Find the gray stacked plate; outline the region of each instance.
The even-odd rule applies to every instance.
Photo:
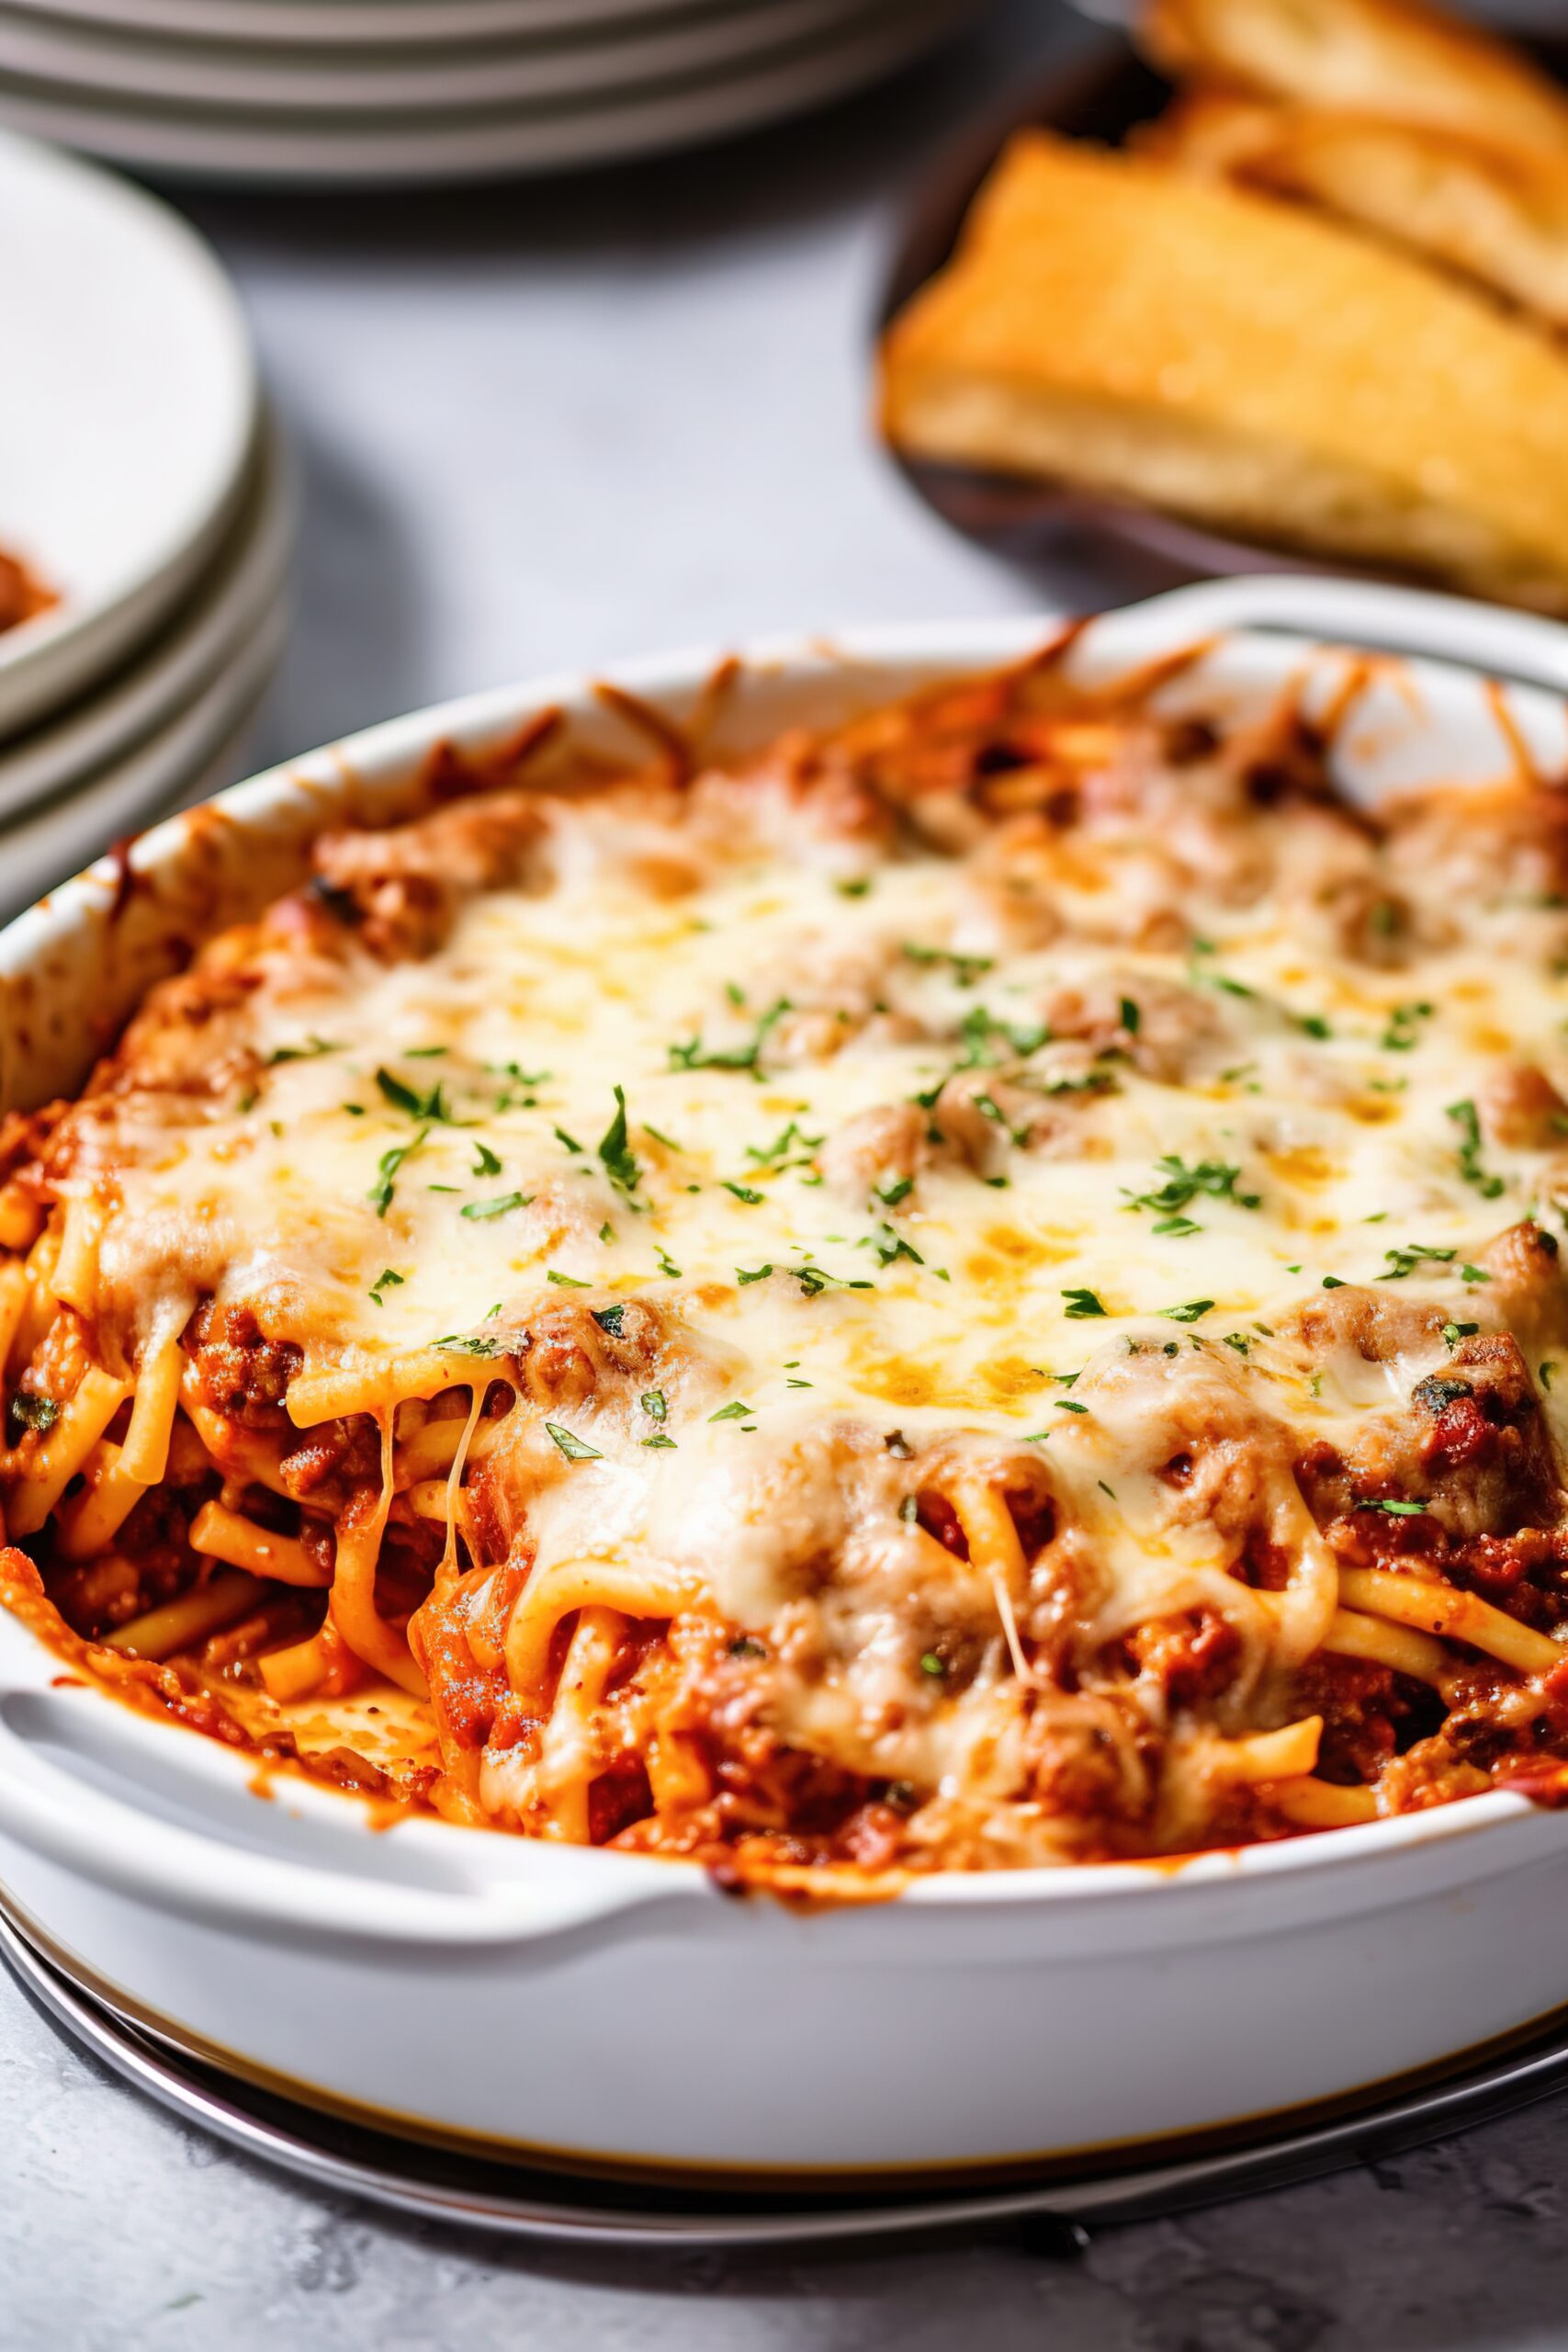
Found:
[[[0,0],[0,121],[159,175],[286,185],[425,183],[563,168],[641,155],[735,132],[839,96],[916,57],[974,10],[964,0]]]
[[[0,919],[4,919],[174,804],[230,781],[240,770],[241,733],[282,648],[290,517],[281,466],[262,413],[250,336],[231,291],[208,248],[156,200],[55,153],[0,131],[0,217],[16,233],[0,236],[0,314],[16,364],[0,369],[0,548],[41,592],[40,608],[0,629]]]

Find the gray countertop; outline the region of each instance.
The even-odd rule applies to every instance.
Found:
[[[280,757],[390,712],[555,665],[602,665],[656,647],[767,631],[1112,600],[1128,583],[1081,560],[1026,578],[953,537],[916,502],[876,450],[867,423],[866,341],[899,197],[952,128],[1076,38],[1052,8],[1015,0],[964,47],[878,94],[740,146],[591,179],[397,200],[191,198],[244,291],[305,491],[297,630],[261,724],[258,756]],[[992,2245],[783,2260],[558,2258],[324,2199],[174,2123],[61,2042],[0,1971],[0,2352],[298,2346],[304,2352],[604,2347],[606,2352],[849,2352],[849,2347],[1061,2346],[1064,2352],[1381,2352],[1568,2345],[1563,2222],[1568,2097],[1427,2152],[1180,2221],[1108,2233],[1069,2266]]]

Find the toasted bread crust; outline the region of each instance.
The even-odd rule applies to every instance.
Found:
[[[1460,133],[1371,118],[1276,107],[1220,92],[1199,90],[1182,99],[1149,131],[1145,151],[1184,171],[1232,178],[1238,184],[1316,204],[1473,278],[1558,328],[1568,327],[1568,162],[1534,150],[1504,151]]]
[[[1568,100],[1551,80],[1494,38],[1410,0],[1148,0],[1139,37],[1162,68],[1330,110],[1345,109],[1453,129],[1506,145],[1531,145],[1568,153]]]
[[[1175,175],[1148,161],[1033,135],[1015,139],[976,205],[955,259],[897,319],[884,345],[883,421],[890,439],[912,454],[1069,480],[1258,536],[1443,577],[1506,600],[1568,610],[1568,362],[1543,338],[1408,258],[1269,198]]]

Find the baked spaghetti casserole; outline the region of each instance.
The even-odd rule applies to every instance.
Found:
[[[621,695],[648,757],[531,773],[552,718],[489,759],[438,753],[428,814],[397,830],[324,835],[308,884],[155,988],[80,1098],[9,1120],[0,1203],[5,1596],[82,1672],[214,1736],[464,1824],[702,1859],[729,1881],[882,1888],[902,1872],[1158,1856],[1349,1824],[1506,1784],[1550,1800],[1568,1782],[1568,1532],[1558,1444],[1567,1431],[1568,797],[1532,773],[1356,808],[1335,786],[1334,721],[1288,696],[1261,722],[1172,710],[1164,668],[1089,690],[1057,649],[735,762]]]

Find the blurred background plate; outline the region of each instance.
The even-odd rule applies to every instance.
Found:
[[[973,9],[963,0],[872,0],[786,50],[734,62],[728,69],[572,104],[480,106],[394,116],[345,113],[271,117],[249,108],[171,105],[148,97],[90,97],[45,78],[11,73],[0,55],[0,121],[160,176],[277,186],[414,185],[551,171],[650,154],[750,129],[838,97],[908,62],[956,30]]]
[[[52,609],[0,634],[0,737],[16,731],[78,692],[149,635],[213,553],[241,496],[255,424],[257,389],[248,336],[235,296],[203,242],[153,198],[0,130],[0,548],[21,557],[62,599]]]
[[[1139,598],[1196,578],[1293,572],[1383,578],[1397,576],[1353,563],[1230,537],[1179,517],[1103,493],[892,454],[894,461],[921,498],[956,530],[1021,567],[1058,577],[1064,563],[1091,567],[1106,598]],[[879,334],[915,292],[950,259],[969,207],[1013,131],[1036,126],[1067,138],[1119,147],[1135,128],[1163,113],[1174,95],[1173,85],[1144,62],[1125,37],[1113,32],[1071,62],[1035,81],[950,147],[918,183],[897,238],[877,322]],[[1544,68],[1568,82],[1568,35],[1535,40],[1525,33],[1520,45]],[[1131,18],[1136,0],[1078,0],[1082,12],[1110,23]]]
[[[396,47],[401,44],[448,43],[470,40],[565,37],[615,29],[633,34],[664,19],[687,24],[745,14],[766,4],[764,0],[221,0],[221,15],[215,16],[213,0],[13,0],[16,6],[40,18],[239,41]]]
[[[218,107],[256,117],[321,112],[438,114],[447,109],[552,103],[639,92],[649,87],[787,60],[811,44],[833,50],[912,12],[896,0],[752,0],[697,18],[682,17],[542,40],[537,35],[466,45],[452,35],[441,53],[255,47],[233,39],[225,17],[209,15],[203,39],[177,39],[129,28],[109,33],[0,5],[0,57],[6,72],[96,101],[152,101],[161,108]]]
[[[73,703],[67,714],[0,746],[0,822],[99,772],[178,715],[239,656],[252,631],[269,618],[284,592],[294,517],[286,470],[274,430],[264,433],[241,509],[216,556],[151,642],[99,687]]]

